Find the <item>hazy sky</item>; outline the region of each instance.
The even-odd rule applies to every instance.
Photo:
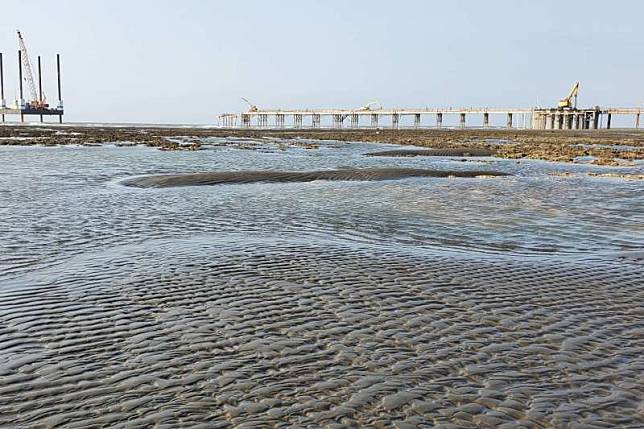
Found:
[[[215,123],[218,113],[244,110],[243,95],[261,107],[357,107],[376,99],[386,107],[463,106],[515,106],[554,105],[577,79],[581,82],[580,105],[644,106],[644,1],[526,1],[320,0],[269,1],[141,0],[2,0],[0,7],[0,51],[5,53],[6,99],[13,99],[17,82],[16,28],[23,32],[33,63],[42,54],[48,100],[55,100],[55,52],[62,54],[63,94],[68,121],[186,123]]]

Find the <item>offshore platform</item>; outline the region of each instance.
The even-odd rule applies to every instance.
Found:
[[[61,89],[61,79],[60,54],[56,55],[58,101],[55,107],[51,107],[48,103],[42,85],[42,76],[41,57],[37,56],[37,72],[38,90],[36,87],[33,70],[24,39],[19,29],[17,33],[19,47],[18,58],[19,98],[14,101],[13,105],[8,106],[5,98],[3,53],[0,52],[0,111],[1,121],[5,123],[5,115],[19,115],[21,122],[24,122],[25,115],[40,115],[40,122],[44,122],[44,116],[58,116],[60,124],[64,113]],[[28,91],[29,98],[25,101],[23,83],[26,83]]]

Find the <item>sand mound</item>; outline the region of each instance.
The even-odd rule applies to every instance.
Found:
[[[478,148],[465,147],[461,148],[431,149],[391,150],[367,153],[366,156],[400,157],[432,156],[451,156],[474,157],[484,157],[493,155],[494,151],[490,149]]]
[[[238,184],[264,182],[307,182],[319,180],[340,181],[366,181],[391,180],[415,177],[460,177],[471,178],[479,176],[507,176],[507,173],[488,171],[458,171],[400,168],[376,168],[372,169],[348,169],[300,172],[292,171],[233,171],[202,173],[166,175],[143,176],[126,180],[122,183],[127,186],[143,188],[150,188],[230,184]]]

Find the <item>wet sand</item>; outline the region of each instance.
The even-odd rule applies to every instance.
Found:
[[[25,427],[135,427],[153,425],[161,427],[440,427],[444,428],[545,427],[636,427],[644,423],[642,412],[642,266],[614,261],[589,265],[566,262],[513,261],[505,258],[466,261],[452,256],[408,257],[374,248],[355,249],[287,243],[246,243],[244,251],[216,243],[203,245],[204,258],[193,259],[177,242],[136,249],[118,259],[94,262],[106,266],[88,278],[83,268],[59,281],[46,281],[27,290],[0,291],[0,427],[19,421]]]
[[[347,168],[339,170],[307,171],[234,171],[168,175],[145,176],[129,179],[122,182],[122,185],[143,188],[155,188],[189,186],[256,183],[260,182],[269,183],[308,182],[321,180],[332,181],[369,181],[392,180],[416,177],[436,177],[443,178],[454,177],[465,178],[507,176],[507,173],[491,171],[447,171],[423,169],[399,168],[380,168],[358,169]]]
[[[342,135],[344,139],[423,139],[432,133],[296,133],[225,136],[230,130],[31,128],[16,128],[33,135],[16,141],[33,147],[0,147],[0,428],[53,427],[354,428],[643,428],[644,302],[641,166],[608,167],[499,159],[499,142],[486,143],[480,135],[464,148],[468,130],[435,144],[430,156],[391,156],[390,146],[322,140]],[[465,151],[492,150],[495,156],[461,162]],[[615,132],[604,136],[612,141],[641,138]],[[488,181],[476,177],[508,174]],[[59,144],[92,146],[39,147]]]
[[[449,157],[453,156],[464,157],[486,157],[493,156],[496,151],[492,149],[469,148],[465,147],[465,148],[432,149],[406,150],[391,150],[375,152],[369,152],[364,155],[369,156],[398,157],[432,156],[443,157]]]

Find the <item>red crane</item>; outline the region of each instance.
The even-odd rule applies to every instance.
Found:
[[[28,104],[30,108],[41,109],[47,107],[44,94],[42,96],[42,100],[39,96],[36,90],[33,73],[26,46],[23,38],[19,30],[17,30],[18,41],[22,59],[22,63],[25,70],[24,79],[27,83],[30,91],[31,99]]]

